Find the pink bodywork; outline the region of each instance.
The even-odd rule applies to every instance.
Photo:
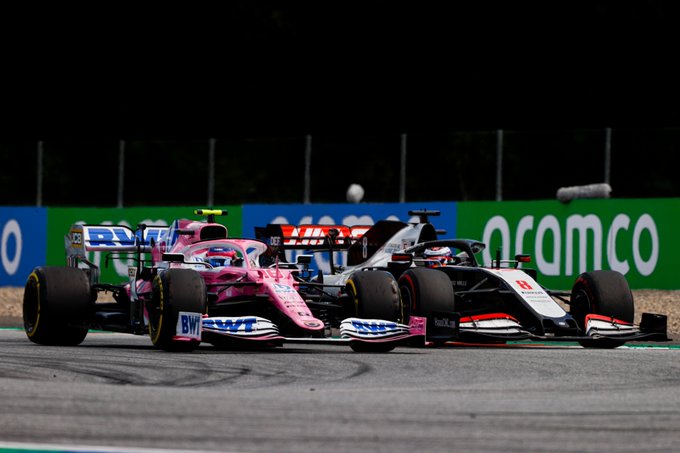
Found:
[[[298,292],[296,283],[291,270],[275,267],[261,267],[259,263],[260,256],[269,252],[269,247],[264,242],[251,239],[227,239],[227,228],[220,224],[208,223],[179,219],[173,227],[185,231],[194,231],[194,235],[184,234],[174,235],[171,227],[167,238],[158,242],[152,249],[152,260],[156,263],[162,262],[162,253],[183,253],[185,263],[170,263],[170,267],[184,267],[192,268],[199,272],[207,285],[231,282],[253,282],[257,284],[229,286],[224,289],[219,287],[211,291],[219,291],[217,303],[238,296],[267,295],[276,309],[287,316],[300,328],[310,331],[318,331],[324,329],[324,323],[313,316],[307,305]],[[216,246],[233,248],[244,258],[239,265],[225,266],[212,268],[201,263],[210,248]],[[209,228],[204,235],[202,231]]]

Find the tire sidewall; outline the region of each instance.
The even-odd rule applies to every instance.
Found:
[[[184,311],[188,312],[205,313],[206,309],[207,292],[204,280],[195,270],[178,268],[167,270],[154,276],[152,284],[152,295],[151,302],[147,307],[149,323],[149,333],[152,343],[159,348],[170,351],[186,351],[197,348],[201,341],[174,341],[179,313]]]
[[[371,319],[379,319],[396,322],[402,322],[403,316],[402,301],[397,282],[393,275],[387,271],[371,270],[354,272],[347,281],[346,290],[350,298],[349,316]]]
[[[581,329],[585,329],[585,316],[589,314],[595,314],[612,317],[630,323],[634,322],[634,302],[632,293],[624,276],[620,272],[609,270],[600,270],[583,273],[577,278],[572,288],[570,313]]]
[[[25,333],[30,340],[36,343],[46,345],[76,345],[81,343],[87,334],[92,313],[94,300],[88,277],[84,270],[72,267],[35,267],[25,283],[22,312]]]
[[[452,313],[455,311],[454,300],[454,290],[448,275],[441,271],[436,269],[422,268],[411,268],[404,272],[399,279],[399,286],[404,304],[404,308],[409,318],[411,315],[429,317],[433,312],[448,313]]]

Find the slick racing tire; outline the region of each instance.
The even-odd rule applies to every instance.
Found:
[[[353,306],[349,311],[354,316],[366,319],[379,319],[388,321],[401,322],[402,318],[402,305],[397,283],[393,275],[385,271],[370,270],[366,271],[358,271],[352,274],[346,284],[346,290],[350,297]]]
[[[609,270],[598,270],[581,274],[574,283],[571,293],[570,308],[570,313],[581,330],[586,331],[585,318],[587,314],[597,314],[612,317],[630,323],[634,322],[634,301],[632,293],[624,276],[620,272]],[[613,340],[609,342],[602,342],[602,347],[616,347],[624,343]]]
[[[399,277],[399,287],[403,302],[405,314],[405,323],[409,323],[411,315],[430,319],[434,312],[454,314],[454,292],[452,283],[447,274],[438,270],[427,268],[410,268]],[[428,334],[428,340],[432,341],[436,346],[442,346],[447,340],[440,338],[435,339]]]
[[[84,270],[73,267],[36,267],[29,276],[25,285],[23,301],[23,314],[24,330],[30,341],[43,345],[73,346],[82,343],[89,331],[89,321],[92,312],[94,299],[87,274]]]
[[[155,276],[152,288],[152,297],[147,306],[149,321],[149,333],[153,344],[162,350],[174,352],[186,352],[196,349],[201,341],[195,340],[175,339],[177,332],[177,326],[180,312],[205,313],[207,304],[207,294],[205,282],[198,272],[191,269],[178,269],[170,269]]]
[[[413,268],[409,269],[402,274],[399,279],[399,286],[405,310],[408,318],[412,315],[417,316],[428,317],[433,312],[454,313],[454,292],[452,284],[447,274],[438,270],[424,268]]]

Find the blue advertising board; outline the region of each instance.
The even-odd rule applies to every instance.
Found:
[[[24,286],[28,276],[35,266],[44,265],[46,260],[46,227],[47,209],[35,207],[0,207],[0,286]]]
[[[419,202],[412,203],[306,204],[276,205],[263,204],[243,206],[243,236],[248,237],[255,237],[255,227],[263,227],[270,223],[275,224],[307,225],[311,224],[326,225],[373,225],[376,221],[385,219],[417,222],[419,218],[410,216],[407,213],[412,210],[440,210],[440,216],[430,218],[430,222],[438,229],[446,230],[445,237],[456,237],[457,210],[455,202]],[[313,268],[329,272],[330,266],[328,257],[321,253],[316,253]],[[334,257],[334,264],[342,266],[346,265],[346,255],[338,251]],[[286,251],[286,257],[288,261],[293,262],[298,254],[309,254],[309,251]]]

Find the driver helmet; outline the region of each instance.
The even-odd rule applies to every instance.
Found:
[[[449,247],[433,247],[425,250],[423,255],[427,261],[428,259],[428,265],[431,267],[435,267],[444,266],[453,259],[452,252]]]
[[[207,261],[214,267],[226,266],[231,265],[233,259],[238,258],[238,252],[232,248],[228,247],[215,246],[217,247],[212,247],[207,251],[206,256]]]

